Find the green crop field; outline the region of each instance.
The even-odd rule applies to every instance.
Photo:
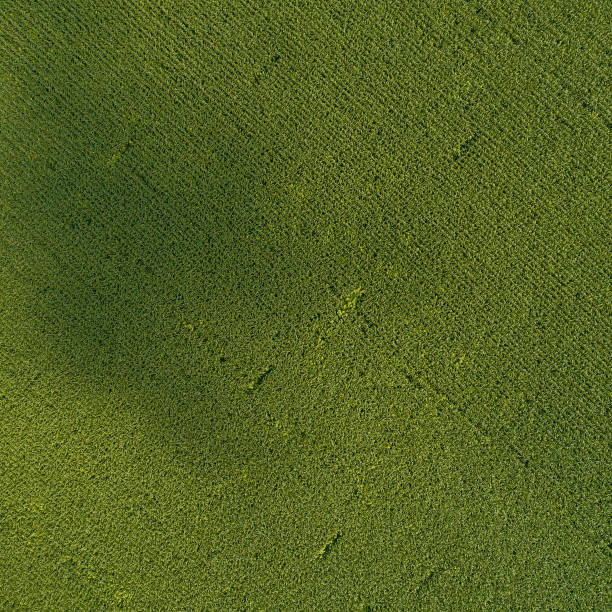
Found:
[[[0,6],[0,610],[100,610],[507,611],[612,610],[611,160],[610,8],[605,0],[272,0],[5,0]]]

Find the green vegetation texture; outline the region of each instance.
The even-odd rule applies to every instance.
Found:
[[[603,0],[388,0],[384,1],[6,0],[0,14],[0,610],[611,610],[611,546],[610,73],[610,3]]]

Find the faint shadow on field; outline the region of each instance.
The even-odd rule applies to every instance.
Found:
[[[49,158],[38,168],[34,179],[40,182],[35,194],[20,194],[10,227],[20,251],[14,255],[26,262],[29,299],[27,326],[36,331],[30,337],[33,353],[59,374],[91,390],[140,413],[167,440],[184,448],[186,442],[193,446],[228,429],[244,427],[232,416],[237,398],[246,399],[249,389],[274,365],[277,336],[300,316],[300,305],[294,299],[307,257],[280,243],[268,226],[279,223],[262,212],[260,204],[274,197],[256,163],[245,163],[246,154],[222,135],[214,156],[206,161],[196,141],[189,152],[197,157],[188,164],[185,158],[155,158],[152,138],[136,134],[111,146],[108,159],[97,166],[82,152],[74,150],[64,158]]]

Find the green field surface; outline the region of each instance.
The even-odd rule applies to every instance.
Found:
[[[612,317],[610,8],[605,0],[326,0],[212,0],[4,0],[0,10],[0,610],[214,610],[379,611],[420,610],[612,610]]]

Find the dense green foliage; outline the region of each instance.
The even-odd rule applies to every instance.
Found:
[[[609,4],[603,0],[275,2],[168,0],[10,0],[0,10],[0,608],[43,610],[483,610],[610,610],[610,361]]]

